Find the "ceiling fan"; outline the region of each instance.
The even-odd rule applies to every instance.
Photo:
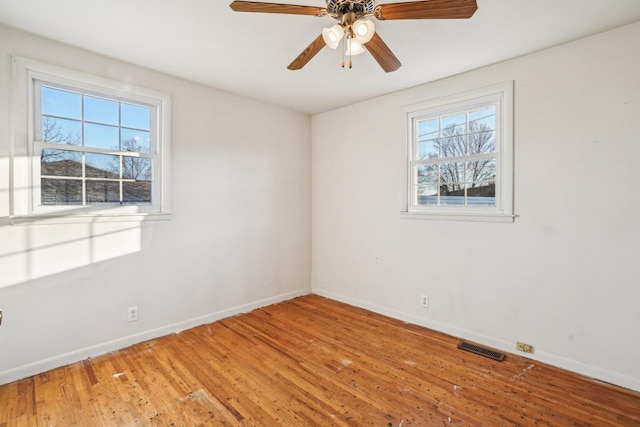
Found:
[[[298,70],[305,66],[325,45],[333,49],[337,48],[342,41],[343,51],[342,67],[344,67],[344,56],[349,57],[349,66],[351,69],[351,56],[356,55],[368,50],[385,72],[395,71],[402,65],[376,31],[373,22],[366,18],[374,17],[379,20],[422,19],[469,19],[477,9],[476,0],[437,0],[413,1],[375,5],[375,0],[326,0],[326,8],[320,7],[286,4],[236,0],[230,4],[231,9],[240,12],[255,12],[305,15],[321,17],[328,15],[339,22],[328,28],[324,28],[322,32],[287,68],[291,70]]]

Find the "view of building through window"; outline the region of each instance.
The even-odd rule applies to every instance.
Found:
[[[36,82],[40,108],[36,113],[36,140],[33,147],[40,152],[41,205],[142,204],[150,204],[152,200],[153,170],[156,151],[152,129],[152,107],[76,91],[41,82]]]

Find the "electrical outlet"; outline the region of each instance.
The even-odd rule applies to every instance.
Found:
[[[516,349],[522,352],[529,353],[533,353],[533,346],[530,345],[525,343],[519,342],[517,342],[516,345]]]
[[[429,307],[429,296],[427,295],[422,295],[421,298],[421,303],[422,307],[427,308]]]
[[[133,322],[138,320],[138,306],[128,307],[128,320],[129,322]]]

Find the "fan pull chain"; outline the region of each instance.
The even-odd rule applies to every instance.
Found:
[[[345,69],[345,57],[347,50],[351,51],[351,38],[347,38],[345,39],[347,40],[343,39],[342,44],[343,48],[340,50],[342,50],[342,54],[341,67]],[[353,66],[351,53],[347,54],[349,61],[349,67],[347,68],[351,69]],[[347,46],[347,43],[349,43],[349,46]]]

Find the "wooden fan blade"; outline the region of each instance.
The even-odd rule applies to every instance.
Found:
[[[364,45],[385,72],[392,72],[401,67],[401,63],[377,33],[374,33],[373,38]]]
[[[323,48],[326,44],[321,34],[288,66],[287,68],[291,70],[298,70],[302,68]]]
[[[233,1],[230,5],[231,9],[238,12],[252,12],[271,13],[292,14],[318,16],[322,16],[326,13],[326,9],[318,7],[286,4],[270,3],[247,1]]]
[[[476,0],[427,0],[422,1],[382,4],[376,8],[375,15],[378,19],[383,20],[418,19],[462,19],[469,18],[474,14],[477,9],[477,5]]]

